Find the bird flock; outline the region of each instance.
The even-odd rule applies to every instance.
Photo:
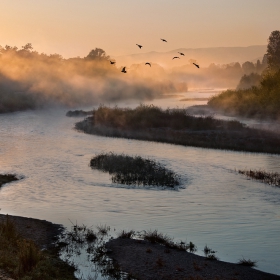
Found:
[[[126,68],[128,67],[123,67],[121,71],[123,73],[127,73]],[[179,56],[175,56],[171,59],[173,60],[176,59],[180,59],[180,57]],[[198,68],[199,68],[201,67],[197,64],[193,62],[192,64]],[[143,46],[139,44],[137,44],[135,45],[139,47],[139,49],[142,49]],[[110,64],[114,65],[117,62],[115,61],[111,61],[110,59]],[[162,38],[160,38],[161,41],[167,43],[167,40]],[[151,68],[151,64],[150,62],[146,62],[145,65],[149,65]],[[185,54],[181,52],[178,52],[181,56],[185,56]]]

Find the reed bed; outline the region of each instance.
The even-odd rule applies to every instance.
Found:
[[[181,109],[177,108],[164,110],[159,107],[152,105],[140,105],[134,109],[128,108],[122,108],[116,107],[112,108],[104,106],[100,106],[97,110],[93,112],[94,124],[98,126],[108,126],[123,129],[136,129],[159,128],[167,127],[176,130],[188,129],[195,130],[219,130],[223,129],[228,130],[228,129],[241,130],[245,127],[243,124],[234,120],[230,121],[226,121],[215,119],[211,116],[205,116],[195,117],[188,114],[186,109]]]
[[[237,121],[226,121],[213,118],[213,116],[206,116],[196,117],[188,115],[186,110],[180,109],[171,109],[163,110],[159,107],[141,105],[134,109],[126,108],[112,108],[101,106],[90,116],[82,121],[77,122],[75,126],[77,130],[90,134],[100,135],[108,137],[118,137],[141,140],[152,141],[189,146],[241,151],[272,153],[280,154],[280,135],[272,132],[249,128]]]
[[[280,174],[276,172],[267,172],[263,170],[238,170],[238,173],[245,175],[256,180],[258,180],[264,183],[279,187],[280,187]]]
[[[180,177],[172,171],[166,168],[160,164],[153,160],[149,159],[145,159],[139,156],[132,157],[124,154],[119,155],[112,153],[98,155],[91,159],[90,164],[92,168],[100,170],[104,172],[109,172],[113,183],[126,184],[124,185],[162,186],[173,188],[179,184]]]

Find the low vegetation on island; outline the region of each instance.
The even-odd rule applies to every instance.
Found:
[[[90,166],[94,169],[100,170],[104,172],[109,172],[113,183],[125,184],[126,185],[149,186],[165,186],[171,188],[178,186],[180,182],[180,178],[177,174],[161,165],[161,164],[155,161],[150,159],[146,159],[139,156],[132,157],[127,155],[119,155],[112,153],[108,153],[106,154],[100,154],[92,158],[90,162]]]
[[[196,117],[189,115],[185,109],[168,109],[164,110],[158,107],[151,105],[141,105],[134,109],[101,106],[90,116],[82,121],[78,122],[75,126],[77,130],[92,134],[111,137],[120,137],[134,139],[160,142],[180,145],[241,151],[273,153],[280,153],[280,136],[275,133],[246,127],[244,124],[234,120],[228,121],[216,119],[211,116],[204,116]]]
[[[253,170],[249,169],[251,170],[238,170],[238,173],[245,175],[250,178],[260,181],[267,184],[275,186],[280,187],[280,174],[276,172],[269,172],[262,170]]]

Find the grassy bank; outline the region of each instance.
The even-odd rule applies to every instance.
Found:
[[[217,120],[210,116],[204,117],[196,117],[188,115],[185,110],[175,109],[171,109],[163,110],[154,106],[147,106],[141,105],[134,109],[124,108],[112,108],[101,106],[88,118],[76,124],[75,128],[86,133],[112,137],[120,137],[133,139],[153,141],[180,145],[220,149],[255,152],[276,153],[280,154],[280,145],[279,147],[280,136],[276,134],[246,127],[241,123],[237,121],[229,121]]]
[[[229,90],[225,91],[218,95],[213,97],[209,100],[208,105],[212,108],[216,110],[222,111],[227,114],[247,117],[262,118],[280,119],[280,70],[272,75],[268,73],[263,76],[259,86],[246,89]]]
[[[165,186],[173,188],[179,184],[179,176],[174,173],[173,171],[169,170],[160,164],[154,161],[149,159],[145,159],[139,156],[132,157],[125,155],[119,155],[112,153],[102,154],[98,155],[91,159],[90,164],[91,167],[105,172],[109,172],[112,176],[112,182],[121,184],[130,185],[142,185]]]
[[[250,178],[260,181],[267,184],[280,187],[280,174],[276,172],[267,172],[263,170],[238,170],[238,173],[245,175]]]
[[[15,176],[17,175],[11,174],[0,174],[0,187],[1,189],[2,185],[10,182],[18,180],[19,179]]]
[[[20,234],[15,225],[7,215],[5,219],[0,221],[0,268],[9,274],[13,279],[32,280],[42,280],[59,279],[57,280],[75,279],[74,274],[74,268],[61,261],[58,256],[58,249],[54,248],[42,251],[35,243],[33,240],[24,238]]]

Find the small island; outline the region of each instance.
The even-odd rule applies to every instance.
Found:
[[[280,135],[273,132],[250,128],[238,121],[234,120],[227,121],[216,119],[212,116],[202,116],[196,117],[191,115],[184,109],[168,109],[164,110],[158,107],[151,105],[141,105],[134,109],[101,106],[88,117],[82,121],[76,123],[75,128],[80,131],[87,133],[92,134],[110,137],[118,137],[141,140],[153,141],[180,145],[209,148],[239,151],[256,152],[271,153],[280,154]]]
[[[132,157],[127,155],[119,155],[112,153],[98,155],[91,159],[90,165],[93,169],[97,169],[105,172],[109,172],[113,183],[123,184],[127,185],[148,186],[163,186],[168,187],[173,189],[180,184],[180,177],[172,171],[166,168],[159,163],[153,160],[149,159],[145,159],[139,156]]]

